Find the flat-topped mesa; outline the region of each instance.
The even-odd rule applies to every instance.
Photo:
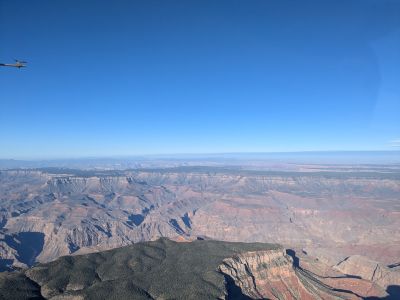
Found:
[[[186,243],[179,243],[163,237],[155,241],[139,243],[111,250],[83,255],[65,256],[48,263],[39,263],[31,268],[18,270],[14,273],[0,273],[0,299],[30,299],[34,297],[14,297],[22,291],[27,295],[31,293],[47,299],[176,299],[243,299],[308,300],[360,299],[377,295],[382,298],[389,295],[376,289],[374,284],[363,279],[343,276],[338,272],[318,276],[318,267],[309,271],[300,262],[294,251],[286,250],[277,244],[255,243],[239,243],[210,240],[198,240]],[[354,291],[348,289],[360,284],[363,289]],[[17,279],[13,274],[19,274]]]
[[[0,299],[17,299],[15,296],[23,290],[26,295],[35,293],[47,299],[180,299],[231,299],[232,294],[226,290],[225,277],[217,268],[225,258],[233,257],[237,253],[280,248],[277,244],[255,243],[237,243],[207,240],[198,240],[188,243],[178,243],[165,238],[161,238],[155,241],[139,243],[107,251],[75,256],[65,256],[49,263],[39,264],[29,269],[15,271],[23,277],[18,281],[12,277],[12,273],[0,273]],[[18,299],[26,299],[30,297],[19,297]],[[239,289],[238,295],[243,296]]]
[[[359,299],[353,295],[345,295],[336,292],[328,286],[321,283],[316,279],[299,275],[293,264],[293,259],[287,255],[284,249],[273,250],[246,252],[223,260],[223,262],[219,267],[219,271],[228,276],[233,280],[235,285],[240,288],[243,294],[254,299],[320,299]]]

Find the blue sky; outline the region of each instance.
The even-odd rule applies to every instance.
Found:
[[[0,0],[0,62],[9,62],[14,57],[30,61],[27,69],[0,68],[0,158],[37,158],[177,153],[254,152],[332,150],[395,150],[400,146],[400,7],[399,1],[187,1],[10,1]]]

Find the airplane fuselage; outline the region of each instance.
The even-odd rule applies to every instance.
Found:
[[[5,64],[1,63],[0,66],[9,67],[14,67],[19,68],[26,67],[26,65],[20,63],[14,64]]]

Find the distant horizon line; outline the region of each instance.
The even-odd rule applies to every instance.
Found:
[[[204,152],[170,153],[148,154],[136,154],[114,155],[89,155],[75,156],[31,157],[8,158],[0,157],[0,161],[46,161],[69,160],[94,159],[126,159],[149,158],[161,158],[194,157],[220,156],[231,155],[235,156],[250,155],[250,156],[257,155],[282,155],[321,154],[354,154],[358,153],[383,154],[393,154],[398,153],[400,156],[400,149],[398,150],[316,150],[294,151],[262,151],[252,152],[248,151],[236,152]]]

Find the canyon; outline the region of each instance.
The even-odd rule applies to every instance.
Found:
[[[282,294],[277,299],[296,299],[314,289],[321,299],[333,299],[344,292],[349,297],[387,297],[399,284],[400,234],[400,168],[396,165],[338,165],[293,165],[289,170],[207,166],[186,166],[119,170],[39,169],[10,169],[0,171],[0,269],[5,272],[52,262],[63,256],[77,257],[148,241],[155,241],[162,237],[181,243],[203,240],[218,240],[230,242],[271,243],[282,245],[281,253],[287,251],[293,255],[284,254],[278,264],[288,265],[291,271],[275,270],[271,267],[260,273],[255,289],[249,278],[239,280],[234,274],[243,274],[244,266],[256,266],[245,262],[248,258],[227,255],[219,270],[230,278],[250,298],[272,298],[270,283],[276,281]],[[284,290],[282,281],[298,287],[296,291],[290,289]],[[278,281],[281,276],[287,276],[287,280]],[[259,260],[256,265],[263,265]]]

